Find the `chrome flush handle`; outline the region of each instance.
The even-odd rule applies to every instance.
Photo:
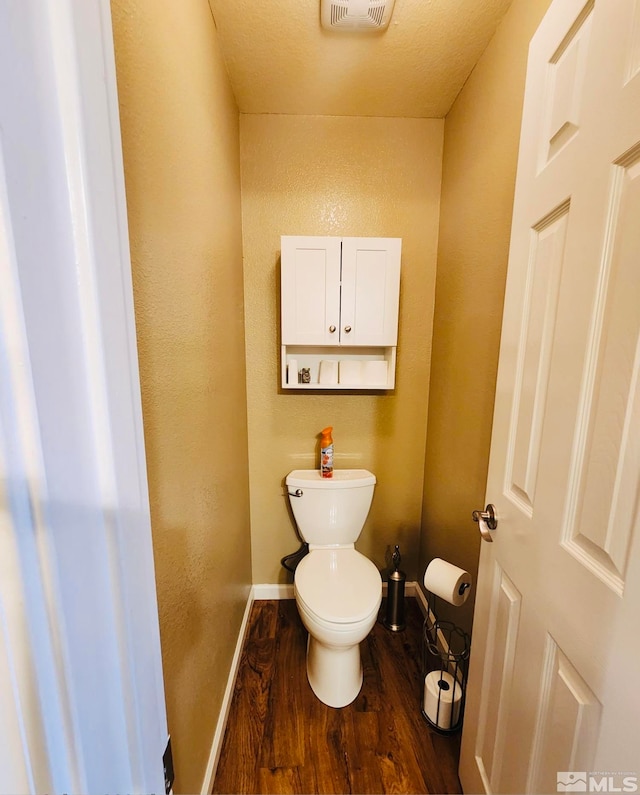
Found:
[[[289,491],[288,490],[288,495],[291,497],[298,497],[298,498],[303,496],[303,492],[302,489],[298,488],[293,493]]]

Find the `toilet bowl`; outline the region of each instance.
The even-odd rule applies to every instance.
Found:
[[[307,653],[307,676],[312,690],[321,701],[331,707],[342,707],[352,702],[360,691],[363,679],[359,645],[370,632],[376,621],[381,602],[381,577],[375,565],[364,556],[352,548],[313,549],[296,568],[294,586],[297,607],[302,621],[309,634]]]
[[[307,676],[312,690],[321,701],[331,707],[342,707],[352,702],[361,690],[363,678],[359,644],[364,640],[375,624],[382,598],[382,580],[377,567],[354,547],[371,505],[376,477],[366,470],[334,470],[334,478],[324,480],[318,470],[295,470],[285,479],[295,519],[302,537],[309,545],[309,553],[297,566],[294,577],[294,591],[299,615],[309,634],[307,649]]]

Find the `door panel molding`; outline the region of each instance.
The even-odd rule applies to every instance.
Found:
[[[640,304],[640,273],[636,262],[640,246],[640,144],[621,156],[613,167],[607,227],[589,337],[571,464],[568,495],[562,534],[562,546],[618,595],[623,595],[627,564],[637,510],[638,472],[640,468],[640,392],[638,386],[640,366],[640,318],[636,309]]]
[[[546,777],[542,762],[546,763],[545,768],[557,771],[577,771],[589,769],[595,748],[601,713],[601,704],[551,635],[547,634],[546,643],[533,748],[526,789],[526,793],[552,792],[557,782]]]
[[[517,640],[520,620],[521,594],[496,562],[494,569],[491,603],[491,618],[485,655],[482,695],[479,714],[479,726],[475,748],[475,757],[479,772],[487,793],[499,791],[499,786],[505,748],[507,713],[508,702],[512,684]]]
[[[535,225],[531,234],[526,288],[516,366],[516,376],[507,455],[505,493],[529,518],[533,515],[537,475],[552,352],[552,348],[566,236],[570,210],[570,200],[566,200]]]
[[[541,172],[580,132],[583,91],[593,11],[595,0],[588,1],[566,35],[549,60],[544,106],[544,132],[541,138],[538,172]]]

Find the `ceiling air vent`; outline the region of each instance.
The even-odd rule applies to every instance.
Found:
[[[321,22],[323,27],[330,30],[357,31],[364,32],[368,31],[383,30],[388,26],[394,6],[395,0],[321,0]]]

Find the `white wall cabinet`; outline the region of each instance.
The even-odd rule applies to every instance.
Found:
[[[283,236],[281,240],[281,302],[282,388],[323,389],[391,389],[395,382],[395,355],[397,347],[401,238],[374,238]],[[298,383],[297,372],[307,366],[311,372],[311,383]],[[386,361],[386,378],[382,380],[383,367],[366,364],[372,361]],[[335,367],[320,362],[337,362],[337,378],[331,379]]]

